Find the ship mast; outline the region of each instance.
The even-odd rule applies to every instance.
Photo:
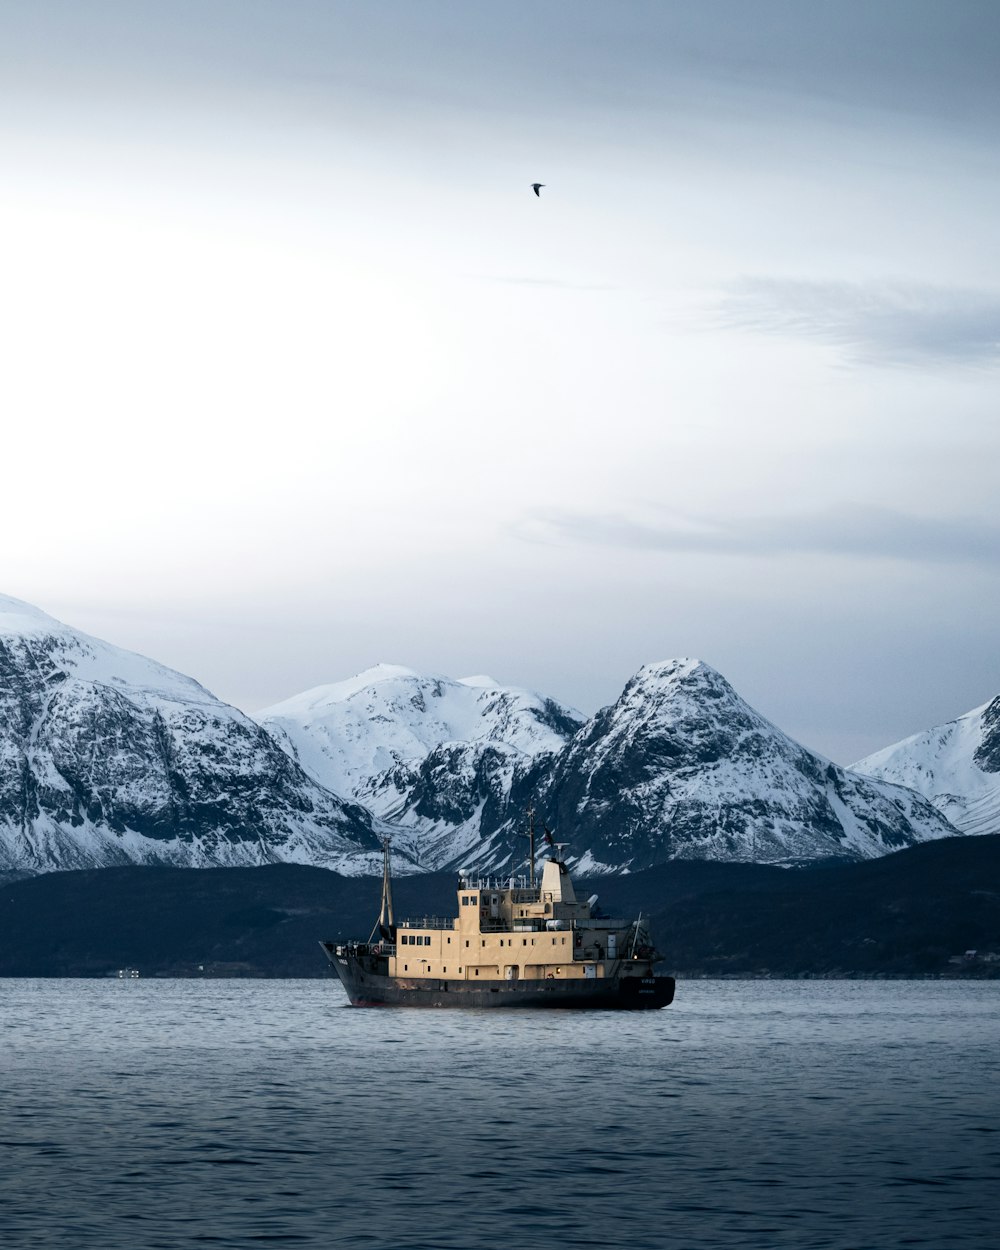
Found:
[[[529,855],[528,859],[529,873],[529,885],[533,890],[535,886],[535,841],[534,818],[534,807],[529,805],[527,810],[528,822],[527,836],[529,840]]]
[[[379,922],[380,926],[385,926],[387,921],[390,929],[394,926],[393,906],[391,892],[390,853],[391,839],[387,836],[382,839],[384,858],[382,892],[381,906]]]
[[[374,926],[369,939],[370,944],[378,932],[381,940],[389,941],[394,940],[394,932],[395,928],[391,890],[390,852],[391,840],[389,836],[384,836],[382,840],[383,852],[383,873],[380,915]]]

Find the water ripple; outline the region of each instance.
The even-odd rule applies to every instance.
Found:
[[[1000,986],[988,983],[682,982],[675,1007],[648,1016],[343,1010],[339,987],[325,982],[1,982],[0,1211],[4,1250],[176,1250],[201,1244],[238,1248],[267,1241],[348,1250],[475,1250],[509,1242],[524,1250],[589,1247],[837,1250],[914,1246],[985,1250],[996,1244],[992,1201],[1000,1179],[995,1032]]]

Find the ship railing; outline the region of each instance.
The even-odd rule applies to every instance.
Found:
[[[334,949],[337,955],[351,955],[357,957],[372,955],[383,956],[395,955],[396,948],[394,943],[381,940],[373,943],[353,941],[337,944]]]
[[[397,930],[423,929],[452,931],[455,927],[455,917],[446,917],[426,916],[421,918],[411,918],[398,922]]]
[[[516,896],[516,901],[523,902],[538,901],[540,886],[530,886],[527,878],[523,876],[519,877],[483,878],[474,876],[461,876],[461,888],[495,892],[510,891]]]

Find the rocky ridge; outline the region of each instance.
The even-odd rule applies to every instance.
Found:
[[[285,861],[329,866],[344,872],[371,871],[377,862],[377,841],[367,812],[319,786],[254,720],[217,699],[194,680],[152,661],[72,629],[27,604],[0,596],[0,871],[35,871],[132,863],[195,866],[256,864]]]
[[[909,737],[863,759],[851,766],[853,771],[874,778],[909,787],[927,799],[960,831],[967,834],[1000,834],[1000,701],[999,697],[949,722]]]
[[[536,780],[537,806],[553,829],[565,830],[573,851],[590,871],[613,866],[633,871],[676,858],[787,864],[820,859],[864,859],[955,832],[935,808],[907,789],[857,776],[801,746],[748,705],[714,668],[698,660],[678,659],[645,666],[629,681],[618,701],[589,720],[555,759],[549,774]]]
[[[396,841],[429,868],[452,863],[468,854],[476,858],[483,830],[496,827],[506,816],[515,779],[561,750],[584,721],[579,714],[547,698],[479,676],[459,679],[423,675],[399,666],[380,664],[346,681],[316,688],[256,714],[261,724],[282,741],[305,770],[320,783],[361,803],[394,832]]]

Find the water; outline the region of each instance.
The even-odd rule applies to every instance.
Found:
[[[680,982],[676,1005],[658,1013],[595,1015],[349,1009],[338,985],[324,981],[6,981],[0,981],[0,1243],[5,1249],[247,1247],[260,1243],[395,1250],[586,1247],[886,1248],[995,1247],[1000,1173],[999,984],[915,982]]]

